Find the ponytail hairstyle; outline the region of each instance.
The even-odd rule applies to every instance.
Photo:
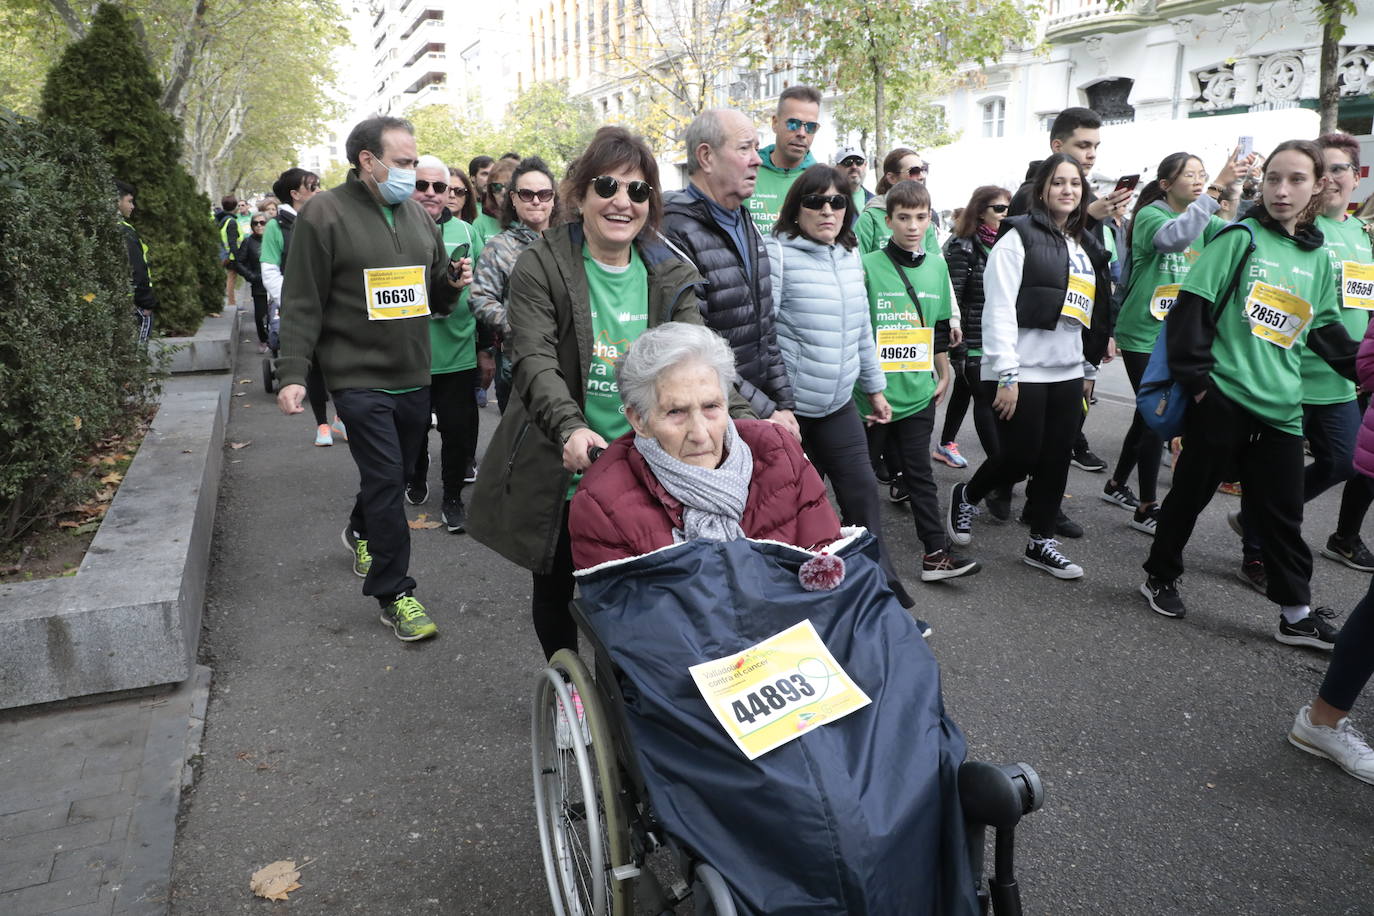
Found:
[[[1156,168],[1155,177],[1140,192],[1135,206],[1132,211],[1125,238],[1125,250],[1130,253],[1136,216],[1146,207],[1166,197],[1167,192],[1160,181],[1167,181],[1171,185],[1176,182],[1190,160],[1196,160],[1202,165],[1202,158],[1187,152],[1176,152],[1164,158]]]
[[[887,174],[897,172],[903,159],[908,156],[920,156],[915,150],[904,147],[898,147],[889,152],[884,158],[882,162],[883,175],[879,177],[875,191],[877,195],[884,195],[895,184],[887,179]],[[906,177],[902,176],[899,181]]]
[[[1314,190],[1318,181],[1324,177],[1325,171],[1324,157],[1318,145],[1312,141],[1295,139],[1281,143],[1270,153],[1265,162],[1265,171],[1275,155],[1287,151],[1294,151],[1305,155],[1312,161]],[[1306,207],[1299,213],[1295,229],[1312,224],[1323,209],[1324,194],[1315,189]],[[1280,228],[1277,220],[1268,212],[1261,187],[1260,199],[1250,213],[1261,225],[1275,231]]]
[[[1064,234],[1081,245],[1084,228],[1087,222],[1088,194],[1088,182],[1081,165],[1075,158],[1067,153],[1055,153],[1042,161],[1035,174],[1033,181],[1033,191],[1030,209],[1032,213],[1038,212],[1053,223],[1044,199],[1044,192],[1061,164],[1073,164],[1081,180],[1081,191],[1079,204],[1075,211],[1069,214],[1063,229]]]

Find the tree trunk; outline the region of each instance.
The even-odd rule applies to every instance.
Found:
[[[182,31],[173,50],[170,70],[161,101],[162,109],[178,118],[184,117],[185,101],[183,94],[193,68],[198,59],[206,51],[206,42],[202,34],[203,23],[209,0],[197,0],[190,21]]]
[[[884,78],[880,67],[874,66],[874,116],[875,158],[884,155],[887,148],[887,124],[885,88]]]
[[[67,0],[50,0],[51,7],[68,29],[73,41],[79,40],[85,36],[86,26],[85,20],[76,11]]]
[[[1322,41],[1320,62],[1319,93],[1320,134],[1336,131],[1339,102],[1339,91],[1337,65],[1341,54],[1339,40],[1344,31],[1341,21],[1340,0],[1322,0]]]

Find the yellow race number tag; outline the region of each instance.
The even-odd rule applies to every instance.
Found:
[[[1291,348],[1313,317],[1311,305],[1301,298],[1287,291],[1262,281],[1254,281],[1245,303],[1245,314],[1253,335],[1285,349]]]
[[[408,267],[367,269],[363,271],[369,320],[391,320],[426,316],[431,313],[428,307],[424,265]]]
[[[1070,273],[1061,315],[1090,328],[1096,289],[1096,280]]]
[[[1374,311],[1374,264],[1365,264],[1346,260],[1342,265],[1341,286],[1343,306],[1349,308]]]
[[[1156,320],[1163,321],[1174,306],[1181,291],[1181,284],[1169,284],[1156,287],[1152,295],[1150,303],[1150,313]]]
[[[883,372],[899,373],[929,371],[933,370],[933,328],[892,327],[878,329],[876,334],[879,360]]]
[[[832,722],[871,703],[870,699],[840,667],[807,619],[739,653],[689,667],[690,674],[713,713],[740,750],[751,760],[824,724]]]

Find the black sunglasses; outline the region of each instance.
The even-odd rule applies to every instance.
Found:
[[[527,188],[513,190],[513,193],[517,195],[522,202],[531,203],[536,199],[541,202],[547,202],[553,199],[554,193],[553,189],[540,189],[536,191]]]
[[[255,220],[250,221],[250,227],[262,226],[266,225],[267,220]]]
[[[449,187],[448,183],[440,181],[430,181],[418,179],[415,182],[416,189],[421,192],[426,192],[432,187],[435,193],[440,194],[446,193]]]
[[[844,167],[850,167],[861,166],[865,164],[865,158],[855,156],[851,156],[840,162],[840,165]]]
[[[504,183],[498,182],[490,182],[486,187],[488,192],[497,195],[501,194],[505,189]]]
[[[1009,204],[993,204],[989,205],[990,209],[999,214],[1007,212],[1009,208]]]
[[[829,195],[815,194],[807,194],[802,197],[800,202],[802,207],[811,210],[820,210],[828,203],[832,210],[839,211],[846,209],[850,198],[840,194]]]
[[[919,175],[925,173],[929,173],[929,166],[927,165],[911,166],[907,171],[910,178],[914,178]]]
[[[457,197],[465,197],[469,194],[466,186],[455,184],[449,186],[449,191]]]
[[[609,176],[600,176],[593,179],[591,183],[597,195],[604,199],[609,199],[615,197],[622,183],[619,179]],[[624,183],[629,200],[635,203],[642,203],[647,201],[653,189],[645,180],[633,180]]]
[[[787,118],[784,123],[787,130],[795,132],[805,128],[806,133],[814,135],[819,129],[820,123],[812,121],[803,121],[797,118]]]

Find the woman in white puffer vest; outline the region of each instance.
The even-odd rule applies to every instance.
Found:
[[[889,561],[882,533],[877,484],[870,461],[864,422],[887,423],[892,412],[883,394],[886,383],[875,348],[864,276],[853,229],[856,217],[844,178],[833,167],[816,164],[805,171],[790,188],[768,244],[773,273],[773,302],[778,342],[794,393],[803,446],[815,467],[833,486],[844,524],[866,526],[878,540],[882,565],[895,594],[906,608],[914,604]],[[856,386],[869,397],[874,413],[861,419],[853,398]]]

